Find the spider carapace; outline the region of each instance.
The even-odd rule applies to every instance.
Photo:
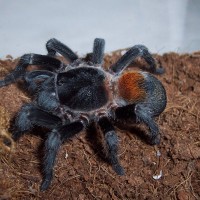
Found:
[[[105,72],[100,69],[86,66],[82,67],[79,67],[74,69],[70,69],[69,71],[59,74],[58,77],[57,85],[58,89],[58,97],[61,103],[65,105],[71,109],[75,111],[81,111],[85,112],[94,111],[104,106],[108,103],[110,96],[110,92],[109,90],[110,84],[107,77]]]

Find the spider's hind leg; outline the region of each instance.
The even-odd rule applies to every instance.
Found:
[[[150,132],[150,143],[153,145],[160,144],[160,137],[159,130],[158,126],[154,120],[153,116],[152,116],[148,113],[151,113],[151,110],[147,108],[147,107],[142,104],[140,106],[139,104],[135,106],[135,112],[137,120],[137,121],[145,123],[149,128]]]
[[[136,58],[141,57],[149,64],[149,71],[152,73],[156,74],[160,74],[164,73],[164,69],[162,68],[156,68],[156,63],[153,57],[149,52],[147,48],[143,45],[135,45],[126,52],[115,64],[111,66],[110,71],[115,73],[118,74],[120,73],[133,62]]]
[[[124,175],[124,170],[122,166],[121,166],[119,162],[117,152],[118,154],[118,139],[113,126],[107,117],[103,117],[99,120],[99,124],[102,131],[103,132],[106,143],[108,158],[115,172],[119,175]]]

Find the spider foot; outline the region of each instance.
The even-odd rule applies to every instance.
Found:
[[[151,145],[159,145],[160,143],[160,135],[155,135],[157,136],[152,136],[150,137],[150,141],[149,141]]]
[[[165,71],[165,70],[163,66],[161,66],[157,68],[156,69],[154,73],[160,75],[166,72]]]
[[[51,183],[52,179],[52,174],[49,174],[46,178],[45,176],[45,180],[44,178],[40,187],[40,190],[43,191],[47,190],[49,187]]]
[[[125,172],[123,167],[119,164],[116,164],[112,166],[113,170],[119,175],[121,176],[126,174],[125,173]]]
[[[23,134],[23,132],[15,130],[15,131],[12,132],[12,139],[15,141],[19,140],[19,139]]]

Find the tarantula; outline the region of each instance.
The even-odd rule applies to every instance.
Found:
[[[40,190],[46,190],[49,186],[52,180],[55,160],[58,150],[62,143],[87,127],[94,121],[101,130],[105,140],[107,150],[108,158],[115,172],[119,175],[124,175],[124,170],[119,161],[117,153],[118,151],[118,138],[115,131],[113,123],[117,120],[126,120],[126,118],[135,118],[137,122],[142,122],[148,126],[150,131],[150,144],[160,144],[159,128],[153,119],[162,113],[166,106],[166,93],[164,88],[160,81],[150,73],[160,74],[164,72],[163,67],[156,68],[155,60],[144,45],[136,45],[131,48],[114,64],[107,70],[102,67],[103,61],[105,41],[97,37],[94,41],[93,50],[91,54],[91,60],[87,62],[80,58],[68,47],[56,39],[51,39],[45,44],[49,55],[26,54],[21,57],[15,69],[2,80],[0,82],[0,88],[21,79],[28,90],[34,97],[32,103],[25,104],[21,109],[18,114],[15,121],[15,129],[12,134],[13,139],[17,140],[21,136],[35,126],[47,127],[50,131],[45,142],[44,162],[43,160],[44,175]],[[128,65],[138,57],[142,57],[149,65],[148,69],[151,73],[142,71],[124,70]],[[61,54],[71,64],[65,64],[56,58],[56,53]],[[30,65],[39,65],[43,70],[36,69],[31,71],[26,69]]]

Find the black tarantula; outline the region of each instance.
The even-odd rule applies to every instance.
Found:
[[[113,123],[117,120],[126,120],[126,118],[135,118],[137,122],[142,122],[148,126],[150,131],[150,144],[160,144],[159,128],[153,119],[162,113],[166,106],[166,93],[164,88],[160,81],[150,73],[160,74],[164,72],[163,67],[156,68],[155,60],[144,45],[136,45],[131,48],[114,64],[108,70],[102,69],[105,42],[103,39],[95,38],[91,60],[87,62],[80,58],[69,48],[62,43],[55,39],[51,39],[45,44],[49,55],[26,54],[21,57],[15,69],[2,80],[0,80],[0,87],[8,85],[18,80],[23,80],[26,87],[34,97],[32,103],[25,104],[21,109],[18,114],[15,121],[15,130],[12,135],[15,140],[35,126],[47,127],[50,131],[45,142],[45,151],[43,167],[44,178],[41,186],[41,190],[46,190],[49,186],[52,180],[54,163],[59,148],[61,144],[88,126],[91,122],[95,122],[101,130],[105,140],[107,150],[108,158],[115,172],[119,175],[124,175],[124,170],[119,162],[117,153],[118,149],[118,138],[115,131]],[[138,57],[142,57],[149,65],[148,69],[151,73],[142,71],[124,70],[128,65]],[[56,53],[60,54],[71,63],[66,65],[56,58]],[[39,65],[43,70],[26,70],[29,65]]]

